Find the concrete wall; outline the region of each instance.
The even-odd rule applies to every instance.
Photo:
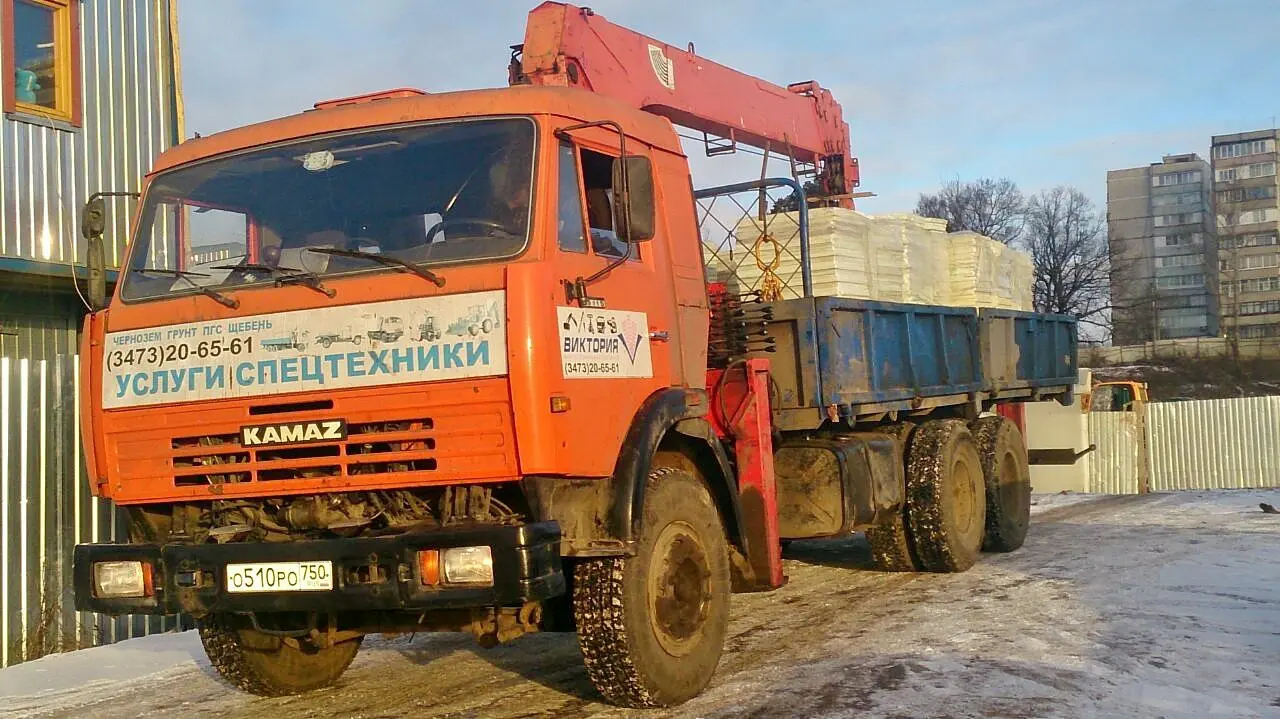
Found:
[[[1029,450],[1042,449],[1062,449],[1069,448],[1078,453],[1088,447],[1088,415],[1082,412],[1081,399],[1091,385],[1091,370],[1084,369],[1079,372],[1074,403],[1067,408],[1055,402],[1030,402],[1025,404],[1026,441]],[[1087,491],[1092,460],[1091,455],[1086,455],[1072,465],[1043,465],[1030,467],[1032,487],[1034,492]]]
[[[1200,337],[1169,340],[1122,346],[1081,348],[1080,363],[1087,367],[1098,367],[1159,359],[1194,358],[1213,358],[1231,356],[1231,343],[1224,337]],[[1273,338],[1261,339],[1242,339],[1237,342],[1239,356],[1244,359],[1271,359],[1280,358],[1280,342]]]

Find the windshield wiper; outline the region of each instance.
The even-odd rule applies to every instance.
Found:
[[[291,272],[293,273],[276,276],[275,283],[277,287],[283,286],[289,284],[298,284],[320,292],[330,298],[336,297],[336,291],[331,288],[325,286],[314,272],[298,271]]]
[[[336,291],[323,285],[319,277],[315,273],[288,267],[274,266],[258,263],[245,263],[241,264],[216,266],[210,269],[229,270],[244,270],[264,272],[271,274],[278,288],[287,284],[298,284],[315,290],[331,298],[336,297]]]
[[[195,290],[204,295],[231,309],[237,309],[240,305],[239,300],[227,296],[212,289],[199,284],[190,278],[195,277],[208,277],[208,274],[179,270],[174,270],[155,268],[140,268],[132,271],[142,274],[156,274],[176,277],[187,281]]]
[[[278,272],[302,272],[295,268],[274,266],[258,263],[243,263],[241,264],[213,266],[211,269],[225,270],[244,270],[268,272],[274,274]]]
[[[433,283],[438,287],[442,287],[446,284],[444,278],[426,269],[396,257],[343,249],[319,247],[305,247],[304,250],[317,253],[345,257],[363,259],[389,266],[403,268]]]

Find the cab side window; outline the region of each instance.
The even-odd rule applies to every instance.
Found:
[[[582,173],[586,199],[588,224],[593,254],[615,258],[626,255],[627,247],[616,232],[614,225],[615,214],[613,204],[614,197],[612,184],[614,157],[582,148],[581,153]],[[634,247],[630,259],[639,259],[639,247]]]
[[[581,198],[582,194],[574,148],[569,142],[561,141],[559,146],[558,213],[558,245],[561,250],[569,252],[586,253],[587,249]]]

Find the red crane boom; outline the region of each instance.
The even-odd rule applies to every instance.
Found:
[[[558,2],[544,2],[529,13],[524,45],[515,47],[523,56],[512,61],[510,83],[576,87],[604,94],[671,120],[675,124],[740,143],[769,150],[815,166],[819,193],[850,207],[853,189],[859,185],[858,163],[851,155],[849,128],[833,95],[812,81],[782,87],[695,55],[692,47],[681,49],[612,23],[589,9]]]

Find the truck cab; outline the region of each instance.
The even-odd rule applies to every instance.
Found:
[[[1123,381],[1110,381],[1094,383],[1083,407],[1085,412],[1128,412],[1137,411],[1149,403],[1149,395],[1146,383],[1125,380]]]
[[[540,602],[565,594],[562,557],[622,556],[635,550],[633,507],[656,447],[632,467],[625,448],[653,430],[706,412],[707,300],[685,159],[669,122],[595,94],[568,88],[519,87],[438,95],[401,91],[326,103],[302,114],[187,142],[160,156],[144,184],[125,265],[109,304],[86,320],[83,425],[92,490],[130,512],[130,544],[80,546],[77,557],[78,606],[98,612],[192,613],[210,636],[259,637],[286,653],[295,638],[324,634],[308,646],[326,656],[346,656],[369,628],[430,624],[504,639],[540,626]],[[248,689],[268,693],[301,690],[332,679],[332,672],[314,665],[305,678],[262,669]],[[405,318],[422,318],[456,333],[417,330],[418,343],[403,340]],[[704,437],[698,450],[675,462],[691,470],[717,453]],[[334,344],[354,331],[373,340],[366,346]]]

